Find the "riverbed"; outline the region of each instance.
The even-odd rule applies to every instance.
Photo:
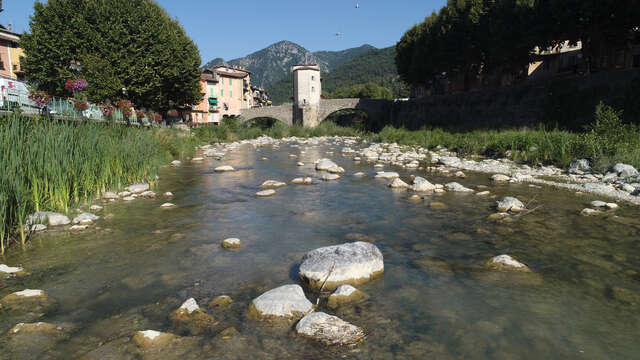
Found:
[[[464,179],[387,165],[385,169],[374,169],[371,163],[356,161],[340,152],[344,144],[336,139],[316,145],[285,143],[278,147],[241,145],[219,160],[211,158],[162,169],[155,193],[173,192],[175,208],[161,208],[162,198],[109,203],[99,214],[102,218],[85,232],[51,231],[33,236],[28,249],[12,248],[1,263],[25,268],[29,276],[0,281],[0,297],[26,288],[44,290],[57,304],[56,309],[38,320],[65,327],[67,336],[48,346],[33,345],[33,351],[20,351],[25,345],[2,341],[6,358],[68,359],[72,358],[103,359],[137,358],[128,341],[138,330],[173,331],[167,315],[191,296],[204,308],[215,296],[229,295],[234,301],[226,308],[207,309],[223,329],[235,328],[231,337],[213,333],[196,337],[163,355],[167,359],[315,359],[336,358],[359,359],[630,359],[639,357],[640,298],[640,207],[621,203],[619,209],[591,218],[579,214],[591,201],[607,199],[549,187],[536,188],[524,183],[494,184],[487,174],[467,173]],[[384,275],[357,287],[370,296],[365,302],[329,310],[323,298],[318,308],[364,329],[368,336],[356,347],[328,347],[296,335],[293,326],[255,321],[246,317],[250,301],[264,292],[284,284],[300,284],[297,269],[303,255],[314,248],[354,241],[369,241],[384,253]],[[464,193],[431,194],[419,201],[409,201],[410,191],[387,188],[389,181],[373,178],[379,170],[397,171],[406,182],[414,174],[440,184],[456,181],[467,187],[491,191],[490,197]],[[504,222],[491,222],[487,217],[495,212],[495,202],[505,196],[516,196],[535,210]],[[507,253],[530,266],[532,274],[487,271],[484,266],[491,257]],[[266,179],[287,182],[302,175],[314,178],[314,185],[287,185],[266,199],[254,196]],[[326,182],[312,163],[327,156],[346,169],[339,180]],[[21,319],[6,313],[0,314],[0,332],[4,334]],[[241,238],[243,248],[231,252],[220,247],[220,241],[229,237]],[[235,172],[215,173],[214,167],[231,164]],[[314,303],[319,294],[305,288],[307,298]],[[361,170],[366,177],[352,176]]]

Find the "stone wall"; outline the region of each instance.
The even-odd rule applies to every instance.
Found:
[[[293,110],[291,105],[280,105],[282,106],[259,107],[260,108],[242,109],[240,115],[245,122],[252,119],[264,117],[276,119],[290,125],[294,124],[293,123]]]

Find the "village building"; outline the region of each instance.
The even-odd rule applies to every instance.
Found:
[[[8,29],[1,25],[0,26],[0,77],[13,80],[24,80],[24,75],[20,63],[20,57],[24,55],[23,50],[19,47],[20,35],[11,31],[11,27]]]
[[[311,127],[317,126],[318,121],[317,116],[322,93],[321,82],[321,71],[319,66],[314,63],[309,65],[296,65],[292,66],[294,94],[294,123],[304,124]]]

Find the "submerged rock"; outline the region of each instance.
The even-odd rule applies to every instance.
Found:
[[[357,172],[353,174],[353,176],[358,177],[363,177],[367,175],[363,172]]]
[[[259,320],[280,318],[285,319],[298,319],[313,310],[313,305],[306,297],[302,288],[298,285],[284,285],[277,288],[267,291],[252,301],[249,307],[249,315],[254,318]]]
[[[37,212],[28,216],[27,217],[26,222],[28,225],[37,224],[44,224],[50,226],[57,226],[66,225],[71,223],[71,221],[66,215],[54,212],[43,211],[45,212]]]
[[[34,323],[19,323],[11,328],[6,334],[3,340],[2,353],[0,357],[8,359],[18,359],[23,360],[44,358],[45,353],[52,350],[58,342],[65,339],[67,334],[65,330],[61,327],[53,324],[40,322]]]
[[[97,216],[91,213],[86,212],[79,215],[73,219],[73,224],[89,225],[90,224],[99,219],[99,216]]]
[[[512,256],[508,255],[503,254],[503,255],[496,256],[490,259],[486,264],[489,269],[498,270],[519,271],[526,272],[530,272],[530,269],[524,264],[516,260]]]
[[[219,166],[214,169],[215,172],[232,172],[236,170],[231,166],[227,165],[226,165],[222,166]]]
[[[296,326],[296,332],[301,335],[308,337],[327,345],[353,345],[357,344],[363,340],[365,335],[362,329],[343,320],[335,316],[332,316],[322,312],[314,312],[301,319]]]
[[[228,238],[226,239],[225,239],[221,242],[221,246],[226,249],[237,249],[242,247],[242,244],[239,238]]]
[[[302,280],[306,282],[312,289],[320,289],[326,280],[325,288],[329,290],[336,289],[339,285],[346,284],[357,285],[368,281],[372,278],[384,272],[384,265],[383,256],[379,249],[374,245],[366,242],[354,242],[344,244],[319,248],[311,251],[304,255],[299,270],[299,274]]]
[[[341,285],[329,296],[327,306],[332,309],[338,308],[343,305],[352,304],[359,302],[366,299],[367,295],[362,292],[354,287],[350,285]]]
[[[517,212],[522,211],[526,209],[525,205],[519,200],[517,198],[511,197],[506,197],[500,201],[497,202],[497,210],[501,212],[506,212],[510,211]]]
[[[184,302],[181,306],[170,314],[170,319],[173,325],[177,330],[178,333],[187,333],[193,335],[199,335],[203,333],[211,331],[216,324],[217,324],[213,317],[209,315],[203,310],[199,306],[194,298],[190,298]]]
[[[160,347],[166,345],[173,340],[177,338],[177,336],[173,334],[169,333],[165,333],[153,330],[145,330],[136,332],[132,339],[133,343],[144,349],[148,349],[156,347]]]
[[[43,290],[39,290],[25,289],[25,290],[13,293],[6,296],[0,300],[0,308],[5,311],[9,312],[11,315],[30,314],[29,318],[37,318],[43,315],[54,307],[56,305]]]
[[[104,208],[102,206],[98,205],[92,205],[90,208],[91,211],[100,211]]]
[[[168,202],[166,203],[164,203],[160,206],[163,208],[172,208],[176,206],[175,204]]]
[[[268,190],[263,190],[256,193],[255,195],[258,197],[267,197],[272,196],[276,194],[276,191],[272,189],[266,189]]]
[[[286,186],[286,183],[273,180],[266,180],[260,187],[260,188],[265,189],[275,189]]]
[[[141,193],[145,191],[149,190],[150,187],[148,183],[139,183],[130,186],[125,189],[130,192],[135,194],[137,193]]]
[[[601,214],[601,212],[597,210],[589,208],[584,208],[580,213],[581,215],[586,216],[596,216]]]
[[[208,305],[211,308],[217,308],[226,307],[230,305],[233,301],[231,297],[227,295],[220,295],[211,300]]]

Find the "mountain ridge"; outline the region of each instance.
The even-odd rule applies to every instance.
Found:
[[[368,44],[353,48],[337,51],[320,51],[312,52],[297,44],[287,40],[282,40],[250,54],[244,57],[226,61],[222,58],[216,58],[206,63],[202,68],[209,68],[219,65],[240,66],[252,72],[252,83],[259,86],[267,87],[276,83],[287,76],[289,74],[291,66],[307,62],[318,64],[323,72],[329,72],[346,62],[360,55],[376,48]]]

